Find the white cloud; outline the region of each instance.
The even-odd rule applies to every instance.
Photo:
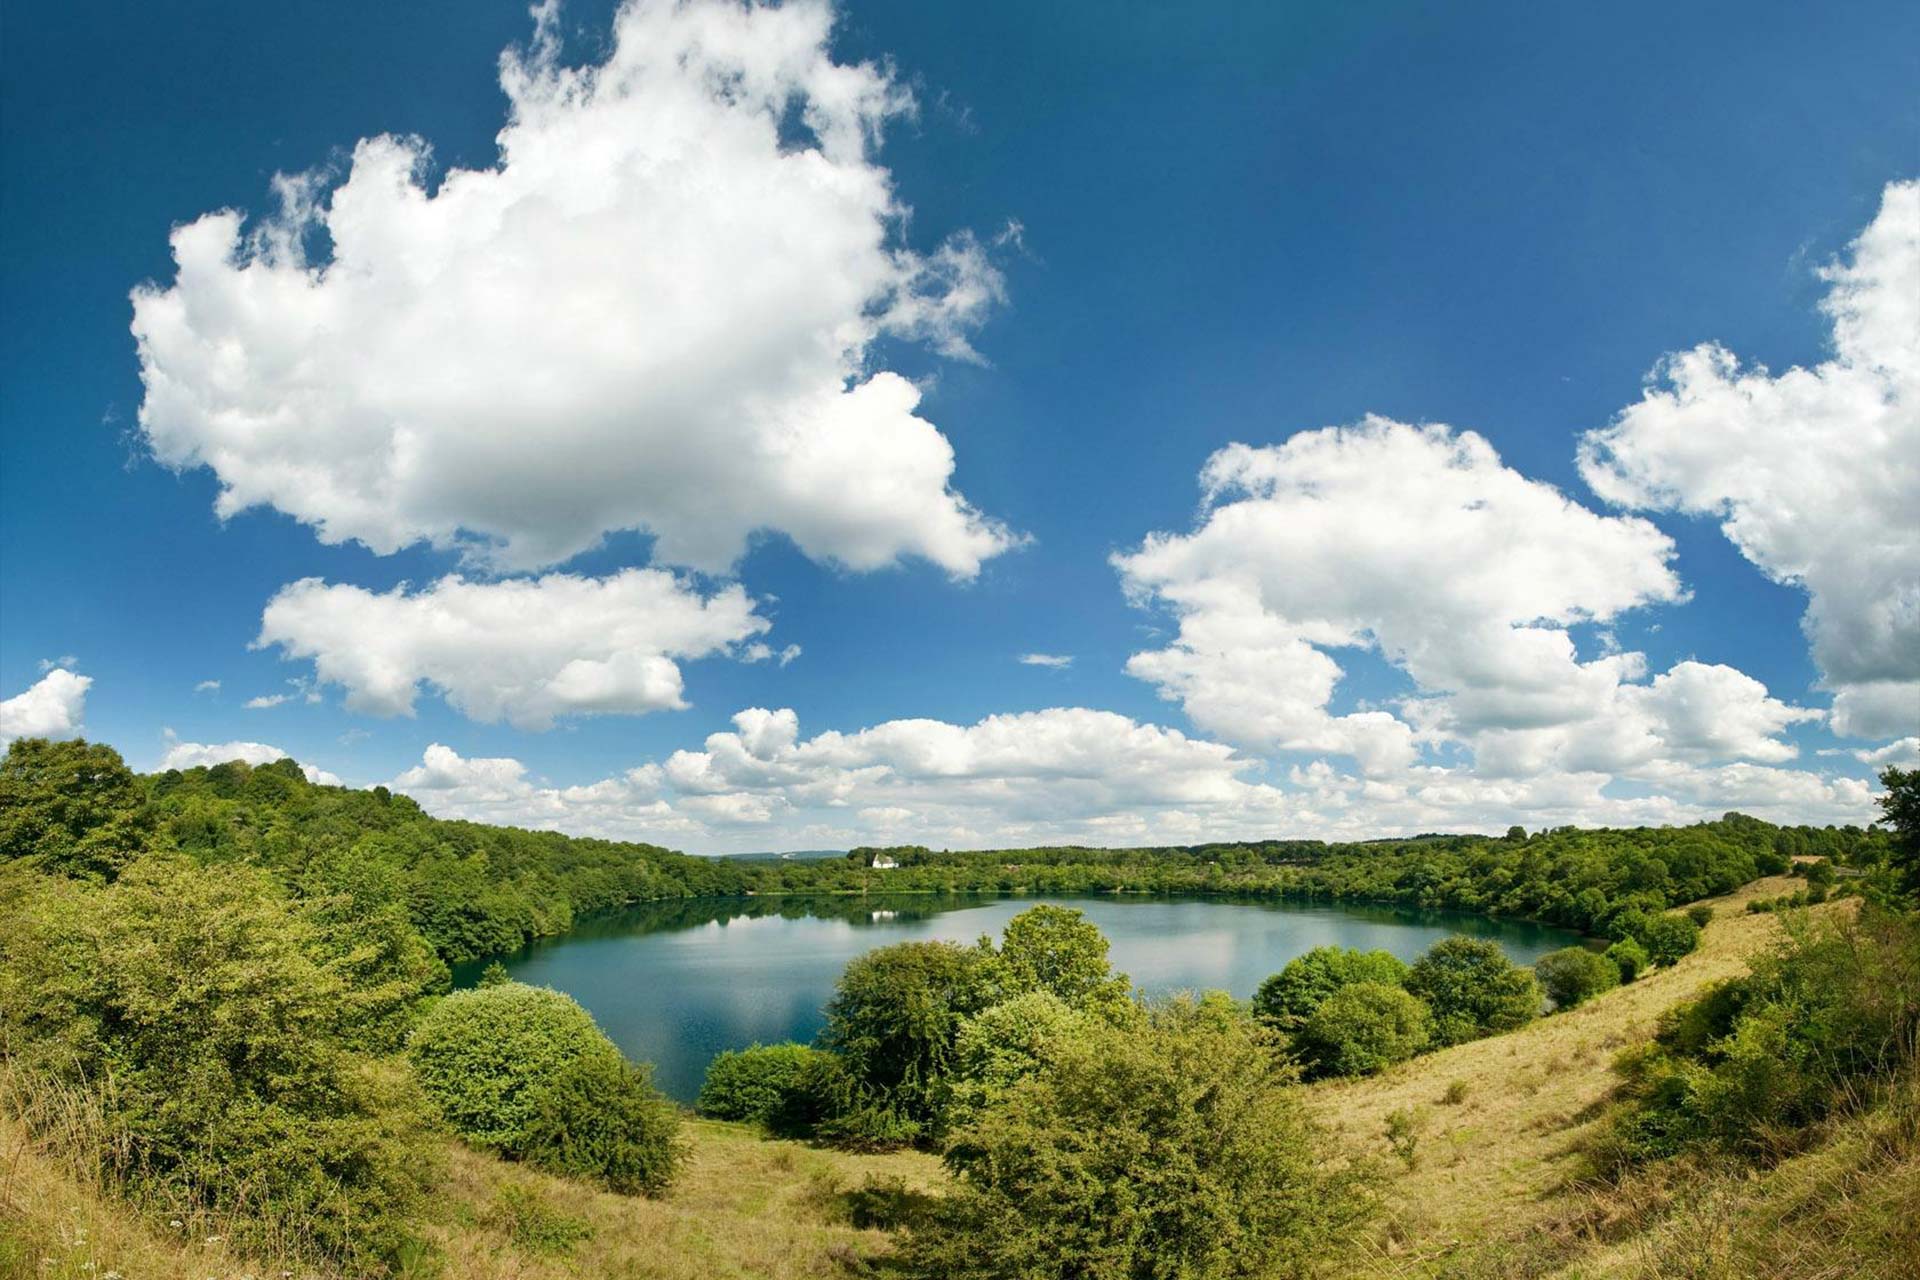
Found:
[[[42,678],[23,692],[0,702],[0,747],[23,737],[70,738],[79,733],[84,715],[86,695],[93,681],[91,677],[79,675],[57,664],[47,668]]]
[[[197,683],[194,688],[194,693],[217,693],[222,687],[221,681],[217,679],[207,679]]]
[[[723,572],[758,529],[783,532],[811,557],[866,570],[918,555],[963,578],[1018,539],[952,490],[953,448],[918,411],[920,387],[874,364],[877,339],[901,336],[968,359],[967,333],[999,302],[1003,282],[979,242],[962,235],[923,255],[900,241],[909,213],[876,155],[883,128],[912,109],[911,95],[881,66],[832,61],[830,6],[817,0],[768,7],[721,0],[636,0],[620,9],[606,61],[573,69],[560,64],[555,6],[542,7],[532,48],[501,59],[509,112],[494,168],[447,171],[432,191],[427,143],[388,135],[360,141],[338,186],[316,175],[277,179],[282,210],[245,230],[239,212],[213,212],[174,230],[175,282],[134,292],[134,325],[145,391],[139,422],[156,457],[171,467],[209,466],[220,480],[219,514],[268,505],[311,525],[326,543],[355,539],[384,554],[421,540],[520,570],[561,562],[617,529],[651,530],[660,561]],[[328,260],[309,262],[303,248],[323,231]]]
[[[249,699],[243,704],[244,709],[255,710],[275,708],[290,701],[292,695],[282,694],[259,695]]]
[[[266,605],[258,646],[279,645],[288,657],[314,660],[316,682],[343,685],[348,708],[381,716],[411,715],[419,684],[433,685],[459,712],[482,722],[507,721],[526,729],[548,729],[560,715],[635,714],[686,706],[678,661],[722,653],[769,629],[752,600],[737,583],[703,596],[691,582],[659,569],[628,569],[602,579],[555,573],[540,578],[480,583],[450,575],[415,593],[402,586],[384,594],[309,578],[286,586]]]
[[[1128,593],[1137,603],[1165,605],[1180,622],[1174,644],[1133,655],[1127,669],[1181,703],[1198,728],[1253,749],[1352,755],[1369,774],[1388,775],[1412,766],[1424,741],[1568,725],[1589,719],[1643,672],[1641,655],[1615,652],[1581,662],[1567,626],[1608,620],[1637,606],[1681,600],[1671,540],[1642,519],[1600,516],[1506,467],[1478,434],[1369,418],[1357,426],[1301,432],[1275,447],[1232,445],[1214,454],[1201,474],[1207,501],[1193,533],[1150,535],[1137,551],[1114,557]],[[1344,671],[1336,655],[1343,649],[1373,649],[1412,678],[1417,692],[1402,702],[1403,717],[1378,709],[1334,715],[1327,709]]]
[[[41,659],[38,664],[39,670],[43,672],[49,672],[57,668],[72,669],[77,665],[78,659],[73,655],[64,655],[54,659]]]
[[[217,744],[207,744],[172,740],[170,735],[169,746],[157,767],[157,771],[210,767],[231,761],[239,761],[256,766],[273,763],[292,754],[274,745],[248,741],[235,741]],[[298,762],[307,780],[317,785],[344,786],[338,775],[302,762]]]
[[[1860,749],[1850,753],[1855,758],[1878,769],[1889,767],[1908,769],[1920,769],[1920,736],[1909,736],[1876,749]]]
[[[1872,739],[1907,733],[1920,725],[1920,479],[1920,182],[1888,185],[1879,214],[1852,245],[1851,259],[1823,272],[1831,287],[1821,307],[1833,324],[1833,357],[1810,368],[1794,367],[1776,376],[1711,342],[1670,356],[1660,365],[1643,398],[1582,441],[1582,475],[1601,497],[1620,506],[1714,517],[1741,552],[1775,581],[1802,585],[1811,596],[1804,623],[1826,686],[1834,692],[1833,728],[1843,735]]]
[[[1022,664],[1057,669],[1069,668],[1074,660],[1072,655],[1057,655],[1042,653],[1026,653],[1018,656],[1017,661]]]

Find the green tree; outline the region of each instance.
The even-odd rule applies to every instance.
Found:
[[[1615,960],[1585,947],[1573,946],[1548,954],[1535,963],[1534,972],[1546,994],[1558,1009],[1570,1009],[1590,998],[1618,986],[1622,979],[1622,966]]]
[[[831,1056],[804,1044],[785,1043],[772,1045],[754,1045],[744,1050],[724,1051],[710,1061],[696,1105],[700,1114],[719,1119],[767,1125],[794,1107],[794,1094],[805,1086],[815,1059]]]
[[[1432,1020],[1424,1003],[1400,986],[1365,980],[1344,986],[1322,1001],[1306,1019],[1294,1039],[1294,1048],[1313,1076],[1355,1076],[1372,1074],[1413,1057],[1428,1045],[1432,1037]]]
[[[686,1160],[687,1149],[680,1137],[680,1112],[652,1085],[649,1068],[631,1063],[616,1052],[592,1052],[571,1060],[539,1092],[525,1132],[523,1155],[528,1162],[551,1171],[597,1182],[619,1194],[661,1195],[668,1189]]]
[[[1189,1280],[1304,1276],[1348,1237],[1365,1211],[1352,1174],[1341,1171],[1303,1105],[1268,1031],[1221,1002],[1178,1001],[1156,1008],[1133,1030],[1095,1025],[1088,1037],[1071,1041],[1055,1062],[1015,1083],[996,1104],[955,1135],[944,1157],[958,1185],[933,1206],[928,1223],[910,1232],[902,1251],[906,1273],[931,1280],[1010,1280],[1070,1276],[1090,1280],[1177,1277]]]
[[[1041,904],[1012,917],[1003,931],[1000,955],[1010,989],[1047,991],[1072,1008],[1101,1011],[1108,1016],[1124,1017],[1132,988],[1125,974],[1114,974],[1108,959],[1109,941],[1079,910]]]
[[[893,1111],[908,1124],[937,1131],[949,1091],[947,1077],[961,1024],[1000,999],[1006,986],[1000,958],[987,946],[965,947],[946,942],[909,942],[876,949],[848,963],[826,1008],[819,1046],[840,1056],[865,1103]]]
[[[1641,940],[1653,965],[1671,965],[1697,948],[1701,933],[1699,926],[1686,916],[1679,914],[1662,914],[1649,920],[1642,932]]]
[[[136,778],[113,748],[79,739],[55,742],[39,738],[14,740],[0,761],[0,860],[38,856],[53,870],[93,878],[109,878],[146,846],[152,825]]]
[[[1385,950],[1361,951],[1333,946],[1320,946],[1290,961],[1281,971],[1264,980],[1252,1000],[1253,1010],[1258,1016],[1285,1030],[1297,1028],[1332,994],[1346,986],[1362,982],[1401,985],[1410,971],[1405,963]]]
[[[1436,1044],[1451,1045],[1517,1028],[1538,1017],[1541,995],[1532,971],[1514,965],[1497,944],[1487,940],[1453,937],[1436,942],[1411,968],[1405,984],[1408,990],[1426,1002],[1434,1019]]]
[[[1049,990],[1034,990],[991,1007],[964,1022],[958,1035],[951,1077],[953,1093],[950,1110],[957,1124],[996,1103],[1012,1086],[1057,1059],[1074,1042],[1092,1033],[1096,1015],[1076,1009]]]
[[[103,887],[0,866],[0,1039],[25,1090],[27,1121],[49,1143],[76,1140],[63,1106],[42,1113],[32,1099],[89,1097],[106,1130],[81,1136],[93,1149],[73,1153],[141,1200],[214,1215],[243,1244],[295,1249],[363,1273],[379,1270],[406,1243],[407,1222],[436,1171],[437,1155],[418,1119],[420,1100],[404,1073],[359,1051],[361,1010],[319,927],[290,903],[268,874],[244,865],[197,866],[176,855],[153,854],[126,864],[114,884]]]
[[[1617,967],[1619,983],[1629,983],[1633,981],[1650,966],[1650,959],[1646,950],[1638,941],[1629,938],[1610,944],[1603,956]]]
[[[1904,770],[1889,767],[1880,773],[1879,780],[1886,791],[1876,800],[1893,835],[1888,852],[1890,864],[1895,872],[1898,892],[1920,900],[1920,769]]]

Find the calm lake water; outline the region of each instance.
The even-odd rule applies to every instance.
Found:
[[[1320,944],[1386,950],[1410,961],[1441,937],[1458,934],[1495,939],[1520,964],[1577,940],[1573,933],[1545,926],[1447,913],[1421,913],[1366,906],[1317,906],[1209,898],[1083,896],[905,895],[896,897],[759,898],[656,903],[592,922],[501,961],[517,980],[562,990],[580,1001],[629,1057],[655,1064],[655,1080],[671,1097],[691,1102],[711,1057],[722,1050],[787,1040],[810,1041],[822,1025],[821,1010],[847,961],[869,950],[900,941],[938,939],[966,942],[998,932],[1013,915],[1042,901],[1081,909],[1108,936],[1115,966],[1150,994],[1221,988],[1242,999],[1291,959]],[[458,967],[456,985],[471,985],[483,965]]]

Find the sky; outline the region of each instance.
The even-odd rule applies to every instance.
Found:
[[[1158,843],[1692,821],[1734,809],[1785,822],[1868,823],[1877,768],[1920,763],[1920,9],[1899,4],[813,4],[233,3],[15,9],[0,76],[0,738],[86,735],[145,769],[294,756],[316,780],[405,790],[432,812],[720,852],[868,844]]]

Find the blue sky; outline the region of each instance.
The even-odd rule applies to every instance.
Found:
[[[1920,755],[1920,436],[1912,297],[1920,290],[1920,16],[1909,5],[1457,6],[838,5],[780,10],[644,6],[572,3],[537,26],[520,4],[196,4],[15,12],[1,53],[0,682],[15,732],[86,732],[145,768],[269,745],[352,783],[400,782],[438,811],[646,838],[697,849],[1355,833],[1566,821],[1676,821],[1729,808],[1820,821],[1866,821],[1871,768]],[[212,235],[192,279],[170,255],[170,231],[240,209],[243,273]],[[523,150],[503,162],[501,50],[520,50]],[[1661,360],[1707,342],[1738,360],[1646,387]],[[309,213],[274,223],[274,175],[308,174]],[[1202,468],[1232,443],[1249,449],[1204,507]],[[591,109],[559,85],[610,60]],[[452,170],[478,171],[464,206],[440,184]]]

